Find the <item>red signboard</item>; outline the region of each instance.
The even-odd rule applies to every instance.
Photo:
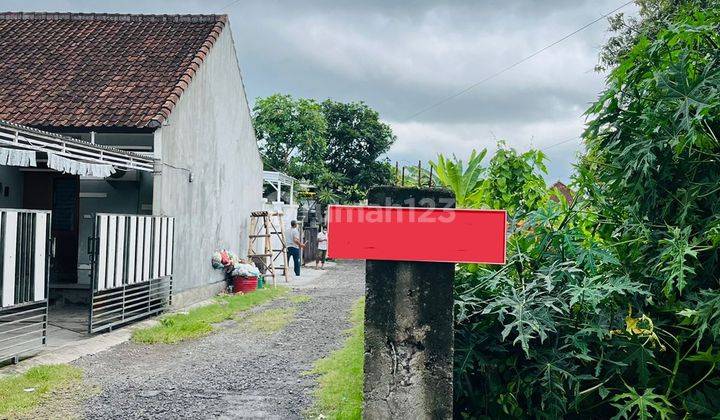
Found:
[[[504,264],[506,251],[506,212],[501,210],[482,210],[403,207],[358,206],[342,206],[330,205],[328,212],[328,257],[340,259],[356,259],[441,262],[467,262],[495,264]]]

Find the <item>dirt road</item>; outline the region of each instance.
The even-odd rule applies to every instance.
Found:
[[[348,314],[351,307],[364,293],[364,265],[360,262],[340,262],[308,287],[289,293],[296,298],[283,298],[251,311],[257,314],[284,314],[290,322],[276,332],[260,331],[249,328],[241,322],[226,321],[218,332],[198,340],[172,345],[144,345],[126,343],[96,355],[82,358],[73,363],[85,371],[85,384],[93,395],[81,402],[79,415],[90,419],[150,418],[301,418],[312,403],[312,394],[316,384],[313,377],[304,373],[312,368],[313,363],[341,345],[344,339],[343,331],[349,327]]]

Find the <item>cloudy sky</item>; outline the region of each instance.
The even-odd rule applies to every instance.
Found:
[[[627,0],[504,0],[444,1],[320,0],[312,1],[224,0],[184,1],[122,0],[113,2],[82,0],[0,0],[3,10],[25,10],[142,13],[228,13],[249,99],[280,92],[305,97],[351,101],[362,100],[375,108],[392,127],[398,138],[388,157],[403,163],[431,160],[439,153],[467,156],[472,149],[493,148],[500,138],[521,151],[531,147],[544,148],[550,159],[548,181],[567,180],[580,145],[579,137],[585,121],[582,114],[603,88],[604,75],[594,72],[599,50],[609,35],[605,19],[507,72],[431,109],[427,108],[463,90],[622,5]],[[623,8],[624,13],[636,13],[634,4]]]

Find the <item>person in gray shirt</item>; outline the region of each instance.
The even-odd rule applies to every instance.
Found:
[[[287,251],[288,255],[292,257],[294,268],[294,272],[296,276],[300,276],[300,249],[304,248],[305,245],[301,242],[301,236],[297,225],[297,221],[293,220],[292,219],[291,223],[291,229],[288,236],[287,241]]]

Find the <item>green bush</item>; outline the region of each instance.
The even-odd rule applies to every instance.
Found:
[[[651,38],[641,36],[608,77],[607,89],[588,112],[591,119],[585,134],[587,149],[574,177],[575,201],[551,200],[541,180],[543,156],[538,152],[521,155],[502,149],[487,166],[486,181],[478,183],[478,191],[463,191],[463,196],[476,198],[469,207],[510,208],[511,222],[506,266],[460,265],[456,277],[456,338],[455,395],[457,415],[478,418],[579,418],[710,418],[720,413],[720,377],[716,371],[720,356],[720,254],[720,9],[686,9],[677,12],[670,23]],[[506,168],[498,171],[498,160]]]

